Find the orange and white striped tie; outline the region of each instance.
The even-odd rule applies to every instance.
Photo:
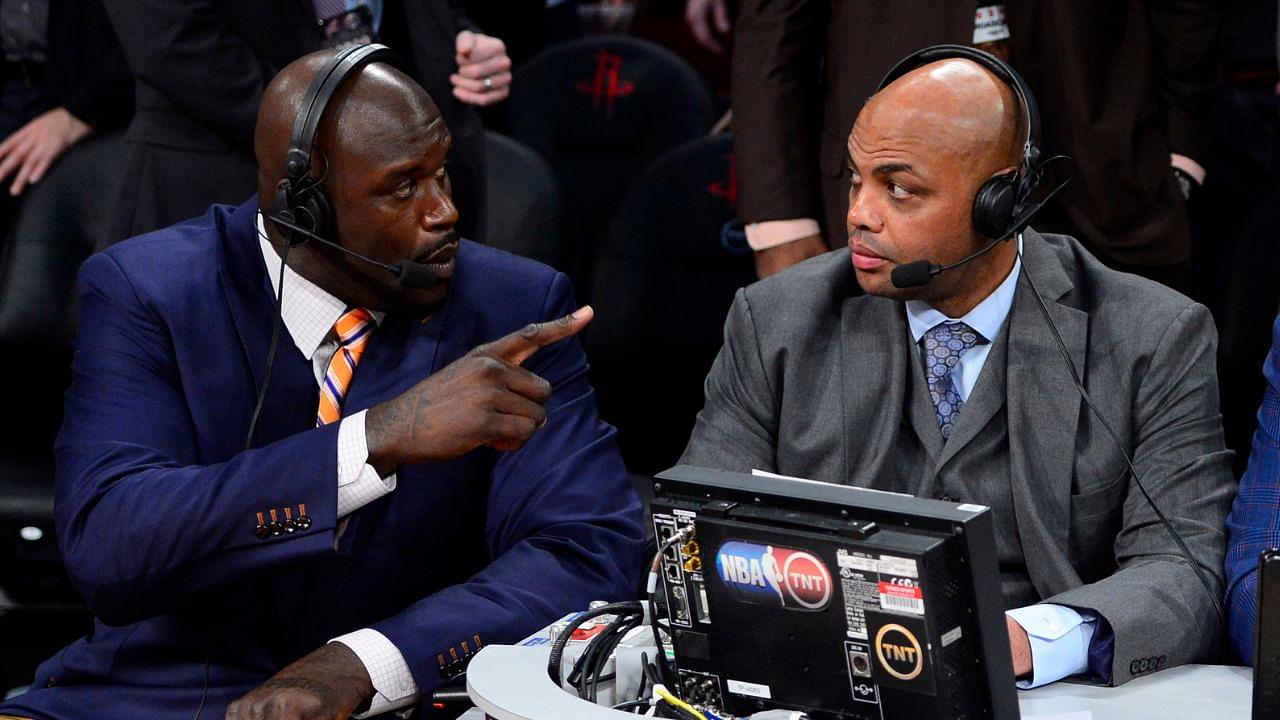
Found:
[[[374,328],[373,316],[364,308],[349,308],[333,326],[339,342],[339,348],[331,359],[320,389],[320,397],[316,423],[317,427],[333,423],[341,418],[343,402],[357,366]]]

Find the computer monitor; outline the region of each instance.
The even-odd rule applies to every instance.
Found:
[[[684,701],[718,713],[744,716],[767,709],[798,709],[814,719],[915,720],[930,718],[1007,720],[1019,717],[996,555],[991,511],[984,506],[951,503],[811,481],[678,466],[656,476],[650,513],[659,545],[684,531],[686,538],[669,546],[660,561],[672,643],[676,690]]]

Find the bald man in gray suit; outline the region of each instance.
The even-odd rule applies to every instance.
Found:
[[[972,224],[973,197],[984,182],[1019,165],[1023,138],[1018,101],[1004,81],[971,60],[947,59],[911,71],[881,91],[862,109],[848,141],[852,179],[848,218],[849,248],[819,256],[740,291],[727,319],[724,345],[706,381],[706,402],[681,463],[740,471],[760,470],[992,507],[1011,648],[1021,688],[1073,676],[1113,685],[1162,668],[1216,658],[1222,628],[1210,593],[1221,596],[1225,517],[1235,488],[1224,446],[1215,371],[1215,332],[1207,309],[1158,284],[1107,269],[1072,238],[1028,231],[920,287],[900,290],[889,281],[892,268],[923,258],[946,265],[990,243]],[[1087,389],[1133,462],[1146,489],[1184,540],[1207,582],[1201,581],[1149,506],[1108,432],[1084,404],[1029,285],[1037,286]]]

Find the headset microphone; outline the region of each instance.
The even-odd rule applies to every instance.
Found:
[[[916,261],[899,266],[891,272],[891,282],[897,288],[902,289],[918,287],[930,283],[935,276],[945,271],[959,267],[987,253],[1007,238],[1001,237],[991,242],[980,250],[954,263],[942,266],[934,264],[927,260]]]
[[[387,271],[397,276],[398,282],[402,288],[429,289],[439,283],[440,278],[431,268],[421,263],[406,259],[395,265],[380,262],[344,247],[292,222],[290,218],[281,214],[266,215],[266,219],[288,230],[302,235],[309,239],[314,240],[373,266]]]

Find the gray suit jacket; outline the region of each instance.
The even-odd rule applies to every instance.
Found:
[[[1131,455],[1144,484],[1221,595],[1225,519],[1235,487],[1222,434],[1215,369],[1216,334],[1207,309],[1155,283],[1107,269],[1070,237],[1025,233],[1022,274],[1007,324],[1006,405],[1015,522],[1030,578],[1041,600],[1090,611],[1106,619],[1115,634],[1111,679],[1115,685],[1158,668],[1216,658],[1221,628],[1210,598],[1145,500],[1103,427],[1083,403],[1026,281],[1032,275],[1092,398]],[[895,473],[895,454],[911,403],[903,396],[918,356],[907,331],[904,304],[885,298],[858,296],[848,251],[838,249],[739,291],[726,323],[725,343],[705,383],[706,400],[681,463],[749,472],[756,468],[828,482],[867,486]],[[940,469],[967,441],[958,429],[937,458]]]

